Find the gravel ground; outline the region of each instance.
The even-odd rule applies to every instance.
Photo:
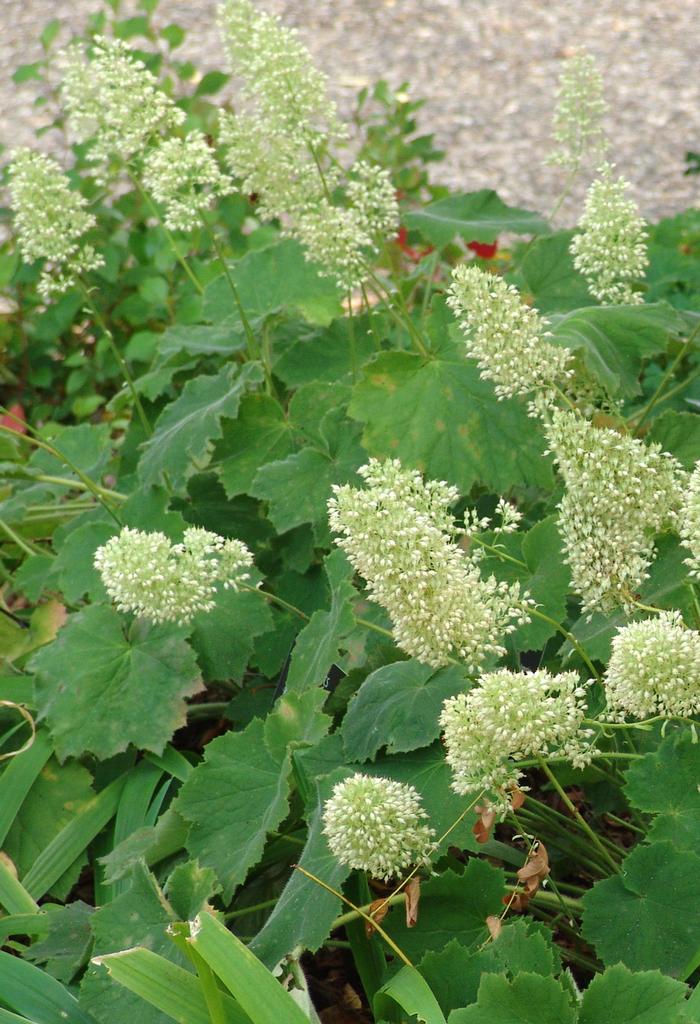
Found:
[[[508,201],[546,211],[561,185],[561,173],[541,163],[548,149],[554,91],[561,64],[573,47],[586,46],[599,60],[611,109],[607,127],[614,144],[611,157],[635,186],[635,195],[645,216],[669,215],[698,202],[700,177],[682,177],[685,151],[700,148],[700,81],[697,48],[700,7],[697,0],[610,0],[331,0],[262,0],[263,4],[297,27],[319,65],[325,70],[342,111],[350,111],[357,89],[384,76],[395,86],[408,79],[413,96],[427,99],[421,118],[422,130],[432,130],[449,157],[435,175],[461,191],[493,186]],[[31,84],[16,88],[9,77],[16,66],[39,57],[38,32],[52,16],[77,29],[98,0],[0,0],[0,139],[7,144],[30,143],[40,116],[31,106]],[[159,23],[178,22],[190,31],[179,53],[206,68],[222,67],[223,59],[215,25],[215,0],[160,0]],[[561,211],[565,221],[576,217],[584,184]],[[123,14],[133,13],[133,0],[123,0]]]

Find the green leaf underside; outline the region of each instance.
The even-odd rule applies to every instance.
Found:
[[[217,375],[196,377],[186,383],[180,396],[166,407],[156,422],[153,435],[145,443],[139,465],[139,476],[144,486],[152,486],[167,479],[172,487],[181,488],[193,473],[207,465],[211,456],[212,443],[221,437],[221,421],[223,417],[235,418],[241,398],[250,385],[262,380],[262,371],[257,363],[248,363],[238,372],[235,364],[226,365]]]
[[[614,306],[595,306],[574,310],[553,321],[550,342],[580,352],[588,369],[612,396],[619,396],[626,399],[636,397],[641,391],[639,378],[644,360],[665,351],[671,337],[677,337],[683,328],[683,322],[677,311],[663,303],[652,305]]]
[[[500,234],[538,234],[548,231],[547,223],[536,213],[504,204],[495,191],[490,189],[483,189],[475,192],[452,196],[430,203],[422,209],[408,213],[404,219],[407,227],[418,229],[425,238],[436,246],[444,246],[457,235],[466,241],[494,242]]]

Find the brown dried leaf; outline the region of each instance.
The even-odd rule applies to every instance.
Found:
[[[369,909],[368,916],[377,924],[381,924],[390,909],[388,902],[384,899],[380,899],[372,902]],[[365,932],[367,939],[373,935],[375,929],[370,921],[365,921]]]
[[[404,889],[406,896],[405,904],[406,918],[406,925],[409,929],[416,926],[418,919],[418,909],[420,898],[420,879],[414,876],[407,884]]]
[[[529,903],[529,895],[524,892],[512,892],[504,896],[502,900],[503,904],[507,907],[509,911],[516,912],[523,912],[526,910]]]
[[[502,927],[502,919],[494,915],[489,915],[486,919],[486,924],[492,939],[497,939],[501,933]]]
[[[528,899],[537,892],[541,884],[550,873],[547,850],[542,842],[536,841],[533,845],[524,866],[516,872],[518,879],[523,883]]]
[[[341,999],[344,1006],[354,1010],[362,1010],[362,1001],[352,985],[346,983],[343,987]]]
[[[483,844],[489,841],[496,816],[495,811],[486,806],[476,805],[475,810],[479,816],[473,827],[472,831],[478,843]]]
[[[523,806],[526,798],[524,793],[515,785],[511,790],[511,795],[510,799],[512,810],[516,811]]]

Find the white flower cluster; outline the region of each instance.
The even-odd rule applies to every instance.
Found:
[[[369,596],[387,610],[392,620],[395,640],[400,649],[430,665],[445,665],[453,655],[464,660],[471,669],[491,654],[504,654],[503,637],[527,620],[528,595],[520,593],[519,584],[510,585],[481,577],[477,564],[455,541],[455,526],[449,507],[458,497],[457,491],[443,482],[423,481],[419,472],[404,470],[397,459],[381,463],[373,459],[358,471],[367,484],[363,489],[336,485],[328,507],[331,529],[342,538],[337,543],[346,552],[352,565],[366,579]]]
[[[327,164],[326,153],[329,144],[344,139],[344,132],[337,118],[335,106],[328,96],[325,76],[313,66],[310,54],[300,41],[296,32],[283,26],[279,18],[258,10],[250,0],[224,0],[219,7],[219,23],[232,68],[242,83],[242,95],[248,107],[240,113],[221,115],[221,142],[229,146],[228,157],[232,171],[243,179],[242,191],[257,194],[260,213],[265,218],[294,217],[322,199],[326,195],[316,161],[322,164],[328,189],[332,190],[337,182],[337,172]]]
[[[586,155],[597,162],[606,151],[607,145],[601,122],[608,108],[603,96],[603,81],[594,58],[587,53],[580,53],[567,61],[560,77],[553,123],[553,137],[560,147],[549,155],[547,162],[561,166],[571,171],[577,170]]]
[[[159,87],[155,77],[123,41],[98,36],[94,39],[91,59],[87,61],[79,44],[72,45],[62,56],[63,78],[61,92],[69,127],[75,138],[81,142],[92,140],[89,157],[98,164],[109,165],[112,160],[128,161],[141,150],[152,136],[175,128],[184,121],[185,115]]]
[[[619,630],[612,641],[612,652],[604,680],[608,706],[614,714],[641,719],[658,715],[670,717],[679,716],[684,717],[700,713],[700,633],[686,627],[678,611],[667,611],[653,618],[631,623]]]
[[[307,208],[298,219],[294,232],[305,247],[308,259],[316,263],[325,275],[334,277],[340,287],[349,291],[359,286],[366,276],[365,264],[369,256],[378,253],[376,239],[393,237],[398,227],[398,209],[394,189],[387,171],[359,160],[352,169],[354,177],[348,182],[346,194],[351,205],[344,207],[334,205],[323,197],[315,206]]]
[[[590,760],[589,731],[580,729],[586,710],[586,687],[581,685],[576,672],[566,672],[553,675],[545,670],[518,673],[502,669],[482,675],[474,689],[445,700],[440,718],[446,749],[446,758],[453,772],[452,788],[461,795],[484,789],[501,793],[500,807],[507,808],[507,798],[504,792],[516,784],[522,774],[514,763],[519,760],[551,756],[565,757],[579,768]]]
[[[80,237],[96,224],[94,216],[85,210],[86,201],[80,193],[71,189],[68,179],[54,159],[25,148],[15,152],[9,170],[9,188],[19,246],[25,261],[29,263],[42,258],[46,261],[39,284],[39,292],[46,300],[53,294],[60,294],[72,286],[79,275],[102,266],[104,262],[91,246],[80,242]]]
[[[198,613],[213,610],[217,583],[221,582],[225,588],[235,589],[250,576],[244,570],[252,564],[252,555],[244,543],[234,539],[225,539],[204,529],[193,527],[185,530],[182,543],[173,544],[162,532],[146,532],[126,527],[95,552],[94,562],[109,596],[121,611],[131,612],[155,622],[175,621],[181,624],[187,623]]]
[[[337,165],[328,159],[329,146],[343,140],[346,133],[337,118],[335,106],[327,95],[325,77],[313,66],[310,55],[294,31],[284,27],[279,19],[257,10],[250,0],[226,0],[219,7],[219,19],[232,67],[241,80],[248,108],[235,114],[223,112],[220,118],[220,140],[226,148],[226,160],[231,171],[242,180],[242,191],[257,195],[258,211],[263,219],[280,219],[286,233],[298,237],[305,247],[307,258],[318,263],[322,273],[335,278],[343,289],[353,289],[365,278],[365,258],[377,252],[377,239],[394,235],[398,224],[397,202],[387,171],[361,162],[356,163],[346,185],[347,206],[335,205],[330,196],[344,178]]]
[[[642,277],[648,262],[646,245],[647,235],[645,224],[634,202],[624,196],[630,184],[623,178],[613,178],[611,165],[606,164],[598,170],[599,176],[589,188],[584,211],[570,246],[575,268],[585,276],[591,294],[601,302],[611,304],[640,304],[644,297],[632,288],[632,282]]]
[[[560,505],[559,523],[575,592],[580,595],[586,614],[599,609],[607,613],[619,605],[631,611],[635,593],[647,577],[654,550],[654,534],[676,524],[686,475],[679,463],[657,444],[647,445],[641,440],[623,435],[612,429],[597,427],[577,414],[553,409],[546,428],[548,442],[564,481],[565,489]]]
[[[421,798],[414,787],[388,779],[357,774],[335,785],[323,811],[324,830],[330,849],[340,862],[352,868],[366,871],[374,878],[386,880],[400,876],[408,867],[426,862],[430,856],[434,831],[424,821],[427,815],[421,804]]]
[[[200,223],[200,216],[203,211],[210,208],[217,197],[230,193],[234,190],[232,181],[220,169],[203,133],[199,131],[193,131],[184,138],[173,137],[163,141],[146,156],[143,173],[143,183],[155,199],[165,207],[164,224],[172,230],[191,230]]]
[[[548,333],[537,311],[523,304],[517,289],[499,277],[473,266],[462,264],[453,269],[452,283],[447,301],[458,318],[465,335],[467,354],[476,360],[483,378],[494,382],[497,396],[501,399],[537,391],[547,392],[566,381],[568,375],[569,350],[555,346],[546,340]]]
[[[691,576],[700,580],[700,461],[698,461],[689,479],[688,487],[684,496],[680,516],[680,533],[684,546],[690,551],[690,557],[685,560],[685,564],[689,567]]]

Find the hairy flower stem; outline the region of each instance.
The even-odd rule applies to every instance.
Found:
[[[472,541],[502,561],[506,561],[528,571],[529,568],[526,562],[511,555],[501,549],[497,546],[488,543],[476,535],[470,537],[470,541]]]
[[[244,590],[257,594],[271,603],[275,604],[297,616],[308,623],[310,617],[300,609],[284,599],[260,588],[241,583],[238,588]],[[381,635],[393,639],[393,633],[389,630],[363,618],[354,617],[357,624]],[[455,660],[454,664],[458,664]]]
[[[103,495],[104,490],[97,485],[78,467],[56,447],[30,435],[36,433],[32,427],[20,420],[6,408],[0,404],[0,414],[8,417],[15,421],[29,431],[29,434],[19,434],[10,428],[0,424],[0,430],[14,438],[25,442],[46,451],[73,471],[88,491],[90,491],[121,528],[122,523],[119,516]]]
[[[398,325],[407,331],[418,352],[423,358],[428,359],[429,353],[406,308],[401,296],[401,301],[394,297],[400,295],[399,291],[392,293],[375,273],[367,267],[368,278],[372,283],[377,294],[384,302],[389,313]],[[399,307],[398,312],[395,305]]]
[[[529,609],[529,614],[553,626],[558,632],[568,640],[584,662],[595,678],[596,680],[600,681],[601,677],[584,648],[572,633],[554,619],[534,607]]]
[[[249,359],[254,360],[260,357],[260,350],[252,328],[246,314],[236,286],[227,263],[222,249],[216,236],[215,229],[211,229],[210,234],[212,244],[221,265],[228,284],[233,296],[246,337]],[[270,378],[270,367],[265,359],[265,369],[266,379]],[[203,226],[208,230],[208,225],[202,215]]]
[[[139,195],[163,230],[173,253],[192,284],[201,296],[204,292],[204,288],[185,258],[180,251],[172,232],[166,226],[155,204],[149,195],[143,188],[134,171],[130,168],[129,175],[131,181]]]
[[[88,311],[107,340],[114,357],[124,377],[132,397],[133,402],[147,437],[151,436],[153,431],[142,404],[126,361],[119,349],[112,333],[91,298],[86,284],[82,279],[78,279],[79,287],[83,295]]]
[[[324,889],[334,895],[351,908],[355,916],[351,919],[362,918],[381,936],[390,948],[406,966],[412,967],[413,965],[406,955],[368,911],[372,907],[362,908],[358,907],[343,894],[297,864],[295,866],[296,870],[319,885]],[[331,931],[336,927],[333,923]],[[405,898],[402,893],[401,898]]]
[[[611,855],[595,832],[588,824],[563,789],[546,761],[540,759],[540,766],[567,808],[589,838],[615,873],[619,873],[619,863]]]

